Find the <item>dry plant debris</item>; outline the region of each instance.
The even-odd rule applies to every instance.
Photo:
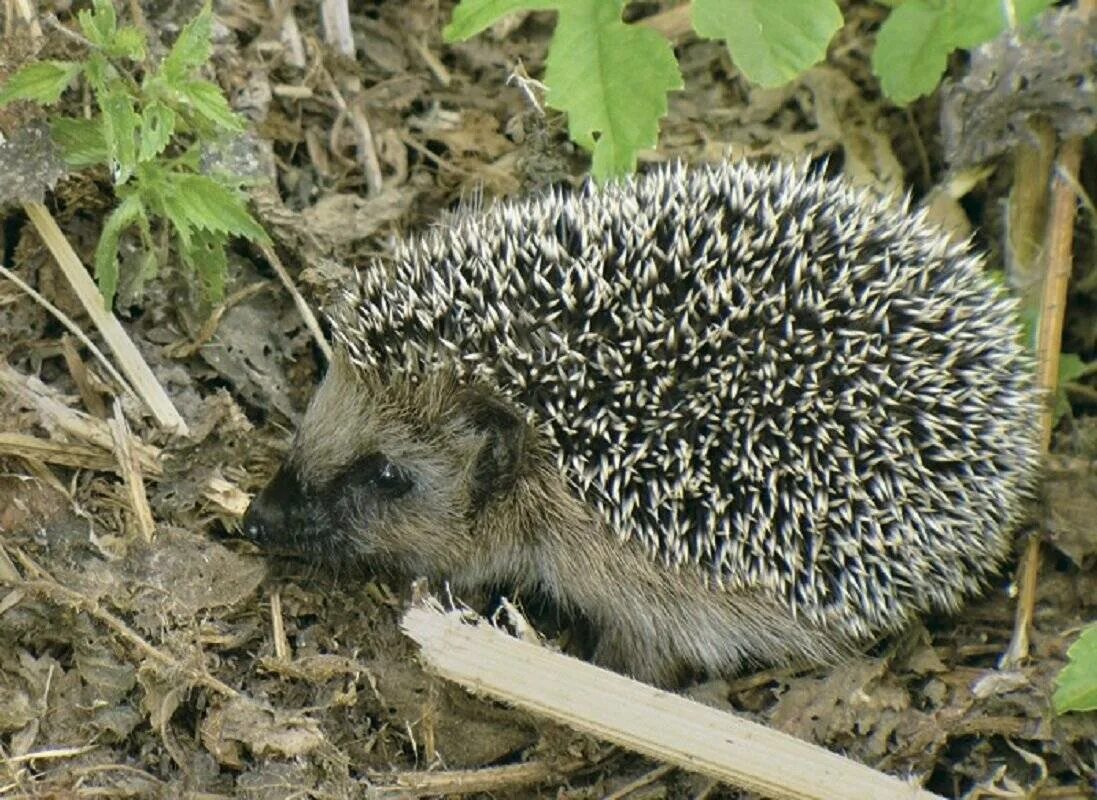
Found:
[[[326,45],[319,10],[310,4],[220,4],[210,71],[254,128],[254,157],[273,181],[253,193],[253,210],[275,240],[270,254],[236,250],[225,304],[212,316],[187,304],[188,287],[168,283],[120,289],[119,323],[191,432],[187,440],[166,436],[141,404],[128,397],[92,351],[12,281],[0,283],[0,797],[361,797],[477,793],[498,796],[737,796],[731,792],[464,691],[424,671],[398,624],[409,590],[351,567],[334,576],[296,562],[262,557],[230,534],[250,494],[268,478],[324,364],[315,335],[270,265],[274,254],[309,308],[321,307],[350,269],[385,251],[391,238],[497,196],[578,182],[588,165],[567,141],[563,119],[536,111],[516,74],[540,75],[551,22],[533,13],[458,46],[441,45],[450,3],[387,0],[350,10]],[[838,669],[798,674],[776,669],[692,688],[690,696],[839,752],[894,775],[915,775],[944,797],[1084,798],[1097,791],[1097,716],[1052,716],[1048,701],[1067,648],[1083,625],[1097,617],[1097,546],[1092,519],[1097,495],[1097,406],[1091,378],[1080,381],[1054,437],[1044,504],[1033,512],[1050,529],[1036,581],[1028,659],[1007,672],[996,667],[1013,630],[1008,574],[959,616],[927,620]],[[686,89],[671,96],[658,150],[642,161],[754,155],[829,156],[856,180],[923,198],[948,184],[952,151],[995,152],[1014,143],[1009,91],[993,79],[994,51],[949,89],[958,138],[941,143],[938,98],[900,110],[883,101],[869,69],[869,46],[883,13],[877,4],[851,0],[827,61],[779,90],[744,83],[720,45],[683,36],[676,44]],[[108,349],[25,215],[11,210],[0,229],[4,266],[61,312],[100,350]],[[102,174],[59,176],[49,168],[24,177],[45,192],[51,218],[81,263],[88,264],[108,206]],[[1083,209],[1076,230],[1063,349],[1097,359],[1093,217]],[[998,254],[1010,165],[1000,161],[950,209]],[[1077,127],[1093,114],[1055,80],[1056,64],[1080,65],[1073,49],[1016,62],[1033,89]],[[194,8],[128,3],[117,7],[170,40]],[[71,45],[48,23],[39,49],[46,57]],[[1097,195],[1091,152],[1084,156],[1076,186]],[[0,76],[22,51],[11,36],[1,43]],[[4,108],[0,128],[8,136],[27,120]],[[354,56],[339,50],[349,28]],[[44,4],[68,24],[70,10]]]

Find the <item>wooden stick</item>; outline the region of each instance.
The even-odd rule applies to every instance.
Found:
[[[277,254],[273,246],[258,242],[259,249],[289,293],[295,306],[313,337],[314,341],[323,354],[329,364],[333,357],[331,345],[325,340],[321,327],[315,316],[293,281]]]
[[[133,445],[134,438],[123,415],[121,402],[116,398],[114,402],[113,415],[109,422],[114,445],[114,454],[126,485],[130,506],[142,539],[147,543],[152,540],[156,527],[153,515],[149,506],[139,459]]]
[[[412,607],[402,619],[403,630],[422,647],[422,658],[433,671],[472,690],[506,702],[658,760],[770,797],[785,800],[941,800],[938,795],[802,740],[566,656],[515,639],[486,624],[468,625],[460,612],[446,613],[430,598]]]
[[[123,372],[162,428],[182,436],[189,435],[188,427],[135,345],[112,312],[104,306],[103,299],[87,271],[47,208],[37,202],[24,202],[23,207],[95,325],[116,357]]]
[[[1041,421],[1042,449],[1046,454],[1050,444],[1054,419],[1052,402],[1058,383],[1063,323],[1072,261],[1072,246],[1077,197],[1074,181],[1081,164],[1082,144],[1081,139],[1073,139],[1062,144],[1054,169],[1051,205],[1045,242],[1045,266],[1039,326],[1037,333],[1037,384],[1047,398]],[[1016,667],[1028,657],[1030,632],[1033,618],[1040,558],[1040,536],[1035,534],[1028,538],[1019,568],[1018,596],[1011,642],[1000,660],[1002,668]]]
[[[1061,145],[1052,176],[1051,199],[1044,244],[1043,290],[1036,344],[1037,350],[1037,385],[1046,393],[1046,406],[1041,419],[1042,449],[1046,454],[1050,445],[1054,420],[1052,399],[1057,388],[1061,350],[1062,332],[1072,260],[1074,224],[1079,193],[1077,179],[1081,163],[1083,143],[1081,138],[1074,138]],[[1030,632],[1033,618],[1040,560],[1040,537],[1034,533],[1027,541],[1019,566],[1018,593],[1013,632],[1009,646],[1000,659],[1000,666],[1007,668],[1015,667],[1028,657]],[[1097,10],[1097,0],[1079,0],[1078,6],[1085,20]]]
[[[585,763],[580,760],[563,765],[551,765],[542,761],[532,761],[478,769],[431,772],[374,773],[370,775],[370,796],[374,798],[402,798],[425,796],[444,796],[507,792],[521,787],[543,783],[581,767]]]
[[[93,446],[54,441],[16,432],[0,431],[0,455],[10,457],[34,458],[44,462],[72,468],[99,471],[107,470],[121,473],[121,469],[110,453]]]

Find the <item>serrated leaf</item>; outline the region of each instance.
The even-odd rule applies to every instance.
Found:
[[[560,6],[562,1],[548,2],[533,0],[461,0],[455,8],[450,22],[443,30],[443,39],[448,42],[462,41],[484,30],[506,15],[521,11],[549,10]]]
[[[93,44],[102,47],[107,48],[114,37],[117,29],[116,13],[111,0],[94,0],[92,10],[85,10],[78,13],[78,20],[85,37]]]
[[[929,0],[908,0],[893,10],[879,30],[872,58],[872,66],[885,94],[896,103],[904,104],[933,91],[945,70],[948,55],[953,49],[950,26],[940,10]]]
[[[125,26],[117,30],[116,34],[106,48],[107,52],[114,57],[125,58],[135,61],[141,61],[145,58],[147,41],[144,32],[133,26]]]
[[[136,136],[140,119],[134,110],[132,99],[120,88],[115,87],[100,97],[100,105],[102,112],[104,138],[108,149],[110,163],[115,185],[124,184],[132,175],[137,163],[137,147]]]
[[[673,52],[667,40],[653,30],[627,25],[620,20],[620,2],[600,0],[573,0],[560,8],[556,31],[546,60],[545,83],[548,88],[546,104],[568,114],[570,137],[593,154],[592,173],[598,181],[627,173],[634,168],[638,149],[653,147],[657,141],[659,120],[667,111],[666,92],[682,87],[681,79]]]
[[[1090,711],[1097,710],[1097,625],[1092,625],[1085,629],[1067,651],[1068,662],[1056,678],[1056,687],[1052,700],[1056,713],[1061,714],[1071,711]]]
[[[131,194],[107,216],[95,253],[95,266],[96,278],[107,309],[111,309],[118,282],[118,249],[121,236],[126,229],[144,215],[144,208],[139,195]]]
[[[1002,0],[952,0],[954,12],[952,19],[952,42],[955,48],[969,49],[989,41],[1007,29],[1009,22]],[[1054,0],[1012,0],[1018,26],[1025,25],[1041,12],[1051,5]]]
[[[236,190],[226,186],[207,176],[190,174],[172,174],[168,176],[169,186],[163,197],[163,201],[172,221],[179,220],[187,227],[202,230],[242,236],[255,241],[269,241],[266,233],[247,211],[244,196]]]
[[[140,163],[137,179],[135,183],[143,197],[145,205],[153,216],[166,218],[185,246],[189,245],[189,237],[193,226],[184,208],[180,206],[175,197],[177,191],[174,174],[168,172],[164,165],[157,160]]]
[[[841,12],[832,0],[695,0],[692,10],[693,25],[698,34],[705,37],[724,40],[735,64],[749,80],[762,86],[773,87],[783,85],[825,58],[828,44],[843,22]]]
[[[220,302],[223,298],[228,266],[226,248],[227,242],[225,236],[221,234],[199,231],[180,249],[183,261],[196,272],[201,280],[207,296],[212,302]]]
[[[139,138],[139,147],[138,160],[142,162],[150,160],[160,154],[167,147],[175,130],[176,114],[172,109],[161,103],[154,101],[146,105],[142,111]]]
[[[51,136],[60,149],[64,159],[69,166],[77,168],[108,162],[109,156],[101,118],[89,119],[60,117],[50,120]]]
[[[237,132],[244,130],[244,124],[240,117],[232,111],[220,87],[209,81],[199,79],[183,82],[176,87],[178,99],[202,119],[211,124],[218,130]]]
[[[170,83],[177,83],[183,81],[192,69],[201,66],[209,59],[211,51],[212,12],[209,0],[206,1],[198,15],[184,27],[162,64],[161,72]]]
[[[105,94],[108,90],[108,83],[115,73],[113,68],[101,52],[91,52],[84,66],[85,77],[96,94]]]
[[[80,71],[82,67],[80,63],[61,61],[40,61],[25,66],[9,77],[0,90],[0,106],[19,99],[32,100],[42,104],[51,104],[57,102],[64,91]]]

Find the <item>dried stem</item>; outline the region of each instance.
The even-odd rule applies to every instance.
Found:
[[[1081,161],[1082,140],[1074,139],[1062,144],[1055,166],[1047,233],[1045,237],[1044,282],[1037,342],[1037,383],[1048,399],[1041,418],[1042,447],[1045,453],[1050,445],[1053,423],[1053,406],[1050,400],[1057,388],[1063,320],[1072,261],[1072,246],[1077,197],[1074,185]],[[1002,667],[1014,667],[1028,657],[1030,631],[1033,617],[1040,559],[1040,537],[1034,534],[1027,541],[1019,568],[1019,586],[1013,633],[1010,644],[1001,660]]]

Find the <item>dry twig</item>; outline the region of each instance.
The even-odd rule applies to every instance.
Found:
[[[289,293],[298,311],[312,335],[317,346],[324,355],[329,364],[333,356],[331,347],[326,340],[318,322],[310,307],[303,297],[271,245],[259,243],[259,249]]]
[[[430,772],[417,771],[392,774],[384,773],[371,776],[371,796],[376,798],[462,795],[476,793],[492,794],[543,783],[582,768],[586,762],[577,760],[561,765],[551,765],[541,761],[531,761],[523,763],[477,769]]]
[[[1062,143],[1055,163],[1052,178],[1051,197],[1044,243],[1043,289],[1037,337],[1037,384],[1046,394],[1047,402],[1040,421],[1043,449],[1046,453],[1050,444],[1054,419],[1051,399],[1057,389],[1064,313],[1066,309],[1067,289],[1071,271],[1074,224],[1078,199],[1077,178],[1082,158],[1083,144],[1082,139],[1076,138]],[[1013,667],[1028,658],[1029,636],[1033,618],[1040,560],[1040,538],[1033,534],[1027,541],[1018,570],[1018,594],[1013,631],[1010,644],[1000,660],[1002,667]],[[1079,0],[1079,8],[1087,15],[1092,15],[1097,7],[1097,0]]]
[[[1057,389],[1063,321],[1072,260],[1072,244],[1077,198],[1071,179],[1062,176],[1076,176],[1080,167],[1082,148],[1081,140],[1075,139],[1062,144],[1056,164],[1045,246],[1045,269],[1039,328],[1037,334],[1037,384],[1048,398],[1041,419],[1042,446],[1045,453],[1050,443],[1053,423],[1053,406],[1050,401]],[[1013,633],[1009,646],[1001,659],[1001,666],[1008,668],[1018,665],[1028,657],[1030,631],[1033,617],[1040,559],[1040,537],[1034,534],[1027,541],[1019,568],[1019,586]]]
[[[627,783],[616,790],[604,796],[601,800],[622,800],[637,790],[649,785],[662,778],[675,769],[674,766],[665,764],[647,772],[636,779]]]
[[[155,523],[145,490],[139,459],[133,446],[134,438],[123,415],[120,402],[116,399],[114,405],[114,413],[109,423],[114,445],[114,454],[126,485],[130,506],[137,524],[138,529],[144,541],[150,542],[155,532]]]
[[[61,344],[62,354],[70,374],[79,392],[86,410],[98,419],[105,419],[107,414],[105,403],[100,395],[93,386],[87,367],[68,334],[61,336]]]
[[[654,30],[672,41],[684,36],[692,30],[691,13],[691,3],[687,2],[639,20],[637,24]]]
[[[267,288],[269,284],[265,281],[251,284],[233,293],[214,308],[193,340],[186,340],[168,345],[165,349],[166,354],[174,358],[188,358],[196,353],[213,338],[221,321],[228,310],[234,306]]]
[[[280,660],[287,662],[291,660],[291,650],[285,628],[280,591],[276,589],[270,593],[272,635],[275,657]]]
[[[67,406],[58,398],[57,393],[32,376],[23,375],[6,364],[0,364],[0,390],[19,397],[37,412],[44,427],[51,431],[56,428],[71,436],[83,441],[108,454],[113,453],[114,439],[109,427],[105,421]],[[139,460],[143,473],[152,477],[159,477],[162,473],[160,450],[137,440],[132,446]],[[27,445],[41,457],[47,452],[52,454],[71,447],[75,453],[80,450],[64,442],[49,442],[45,445]],[[107,467],[94,467],[84,464],[79,465],[100,469],[114,469],[118,465],[110,458]],[[63,464],[68,462],[51,456],[45,460]]]
[[[0,431],[0,455],[32,459],[75,469],[85,469],[93,471],[120,471],[117,461],[107,452],[97,447],[55,441],[15,432]]]

